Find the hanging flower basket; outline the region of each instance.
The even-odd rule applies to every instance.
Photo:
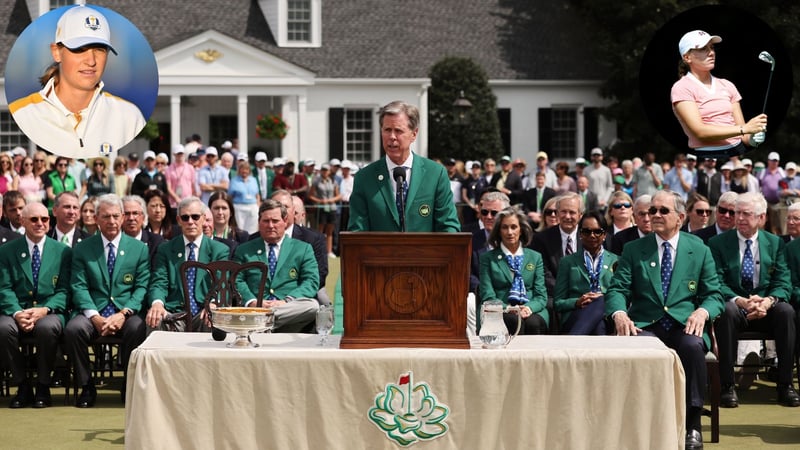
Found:
[[[257,115],[257,122],[255,130],[258,137],[266,139],[277,139],[279,140],[285,138],[289,127],[283,120],[280,115],[271,114],[267,115]]]

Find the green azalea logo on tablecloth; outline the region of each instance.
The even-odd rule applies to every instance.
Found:
[[[407,447],[421,440],[431,440],[444,435],[449,430],[445,420],[449,415],[449,407],[438,402],[436,396],[431,392],[428,384],[424,382],[415,384],[413,380],[413,373],[409,372],[400,376],[398,383],[391,383],[387,384],[384,391],[375,396],[375,406],[369,410],[369,419],[391,439],[403,447]]]

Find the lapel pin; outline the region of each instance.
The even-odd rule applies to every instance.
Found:
[[[178,253],[177,256],[179,258],[183,257],[182,253]]]
[[[260,254],[258,255],[262,254],[262,250],[260,248],[258,251],[257,249],[257,254]]]
[[[384,177],[383,175],[378,175],[378,179],[379,181],[383,181]]]
[[[22,253],[21,256],[23,258],[25,258],[27,256],[26,253]]]
[[[656,267],[656,263],[655,262],[651,262],[650,265],[652,267]]]
[[[603,268],[604,269],[608,269],[608,265],[605,265],[604,263]]]
[[[124,250],[120,250],[119,253],[120,256],[123,256],[125,254]]]

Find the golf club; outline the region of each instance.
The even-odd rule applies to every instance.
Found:
[[[767,102],[770,90],[772,77],[774,72],[775,64],[775,60],[769,52],[765,51],[761,51],[758,56],[759,60],[770,64],[771,66],[769,78],[763,106],[762,110],[762,114],[766,112]]]

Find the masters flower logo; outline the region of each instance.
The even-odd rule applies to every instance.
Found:
[[[445,420],[449,414],[449,409],[446,405],[438,403],[435,395],[431,393],[430,388],[426,382],[414,384],[412,371],[400,376],[398,383],[387,384],[384,391],[375,396],[375,406],[369,410],[369,418],[377,426],[390,438],[402,446],[407,447],[421,440],[430,440],[442,436],[449,430]]]

